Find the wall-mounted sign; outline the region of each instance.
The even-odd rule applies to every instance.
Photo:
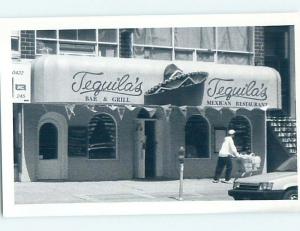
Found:
[[[31,64],[29,63],[14,63],[12,66],[13,91],[12,90],[13,97],[13,101],[16,103],[30,103],[31,99]]]

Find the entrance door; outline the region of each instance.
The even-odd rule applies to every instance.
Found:
[[[136,132],[135,151],[135,163],[136,161],[135,170],[135,176],[138,178],[145,178],[145,152],[146,142],[145,129],[145,125],[144,120],[137,120],[136,125]]]
[[[154,177],[155,175],[155,156],[156,152],[155,129],[155,120],[152,120],[138,119],[136,123],[136,142],[135,147],[136,145],[135,152],[135,164],[136,162],[135,169],[135,176],[138,178],[143,178]]]
[[[145,157],[145,165],[146,163],[145,169],[145,173],[146,177],[152,178],[150,177],[155,177],[155,158],[156,150],[155,131],[155,121],[147,121],[146,119],[145,124],[145,134],[146,138]]]
[[[60,179],[60,172],[61,174],[60,167],[60,156],[58,152],[58,130],[56,126],[52,123],[45,123],[40,127],[39,134],[39,149],[38,172],[38,178],[41,179]]]

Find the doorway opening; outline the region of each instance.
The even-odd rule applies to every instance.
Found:
[[[151,120],[145,120],[145,134],[146,138],[145,151],[145,177],[147,178],[151,178],[155,177],[155,158],[156,150],[155,131],[155,121]]]
[[[265,66],[271,67],[275,69],[279,72],[281,77],[282,95],[282,110],[271,111],[270,114],[272,116],[294,116],[295,109],[290,107],[293,105],[294,96],[292,94],[295,90],[294,88],[295,84],[293,76],[295,75],[291,71],[291,66],[293,54],[293,50],[291,48],[292,44],[291,43],[293,37],[291,37],[291,26],[268,26],[264,28],[264,47],[265,53],[264,58],[265,62]]]
[[[135,157],[136,161],[135,172],[135,177],[140,179],[149,178],[154,178],[156,175],[156,128],[155,130],[156,124],[156,118],[151,118],[148,111],[142,108],[137,117],[136,124],[136,152]]]

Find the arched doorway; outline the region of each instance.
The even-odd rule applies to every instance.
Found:
[[[62,115],[53,112],[49,112],[42,117],[39,123],[38,130],[38,142],[37,165],[36,178],[39,180],[54,180],[67,179],[68,171],[67,156],[68,128],[67,123],[65,119]]]

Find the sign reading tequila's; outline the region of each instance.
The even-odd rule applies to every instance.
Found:
[[[215,106],[240,107],[245,107],[256,108],[269,106],[268,103],[268,88],[263,79],[261,80],[254,80],[242,81],[238,79],[213,78],[208,81],[206,91],[206,105]]]
[[[110,78],[106,78],[103,72],[96,73],[84,71],[80,71],[73,75],[73,82],[71,87],[73,92],[77,93],[84,96],[86,101],[103,102],[118,102],[116,103],[126,102],[130,103],[130,98],[137,96],[141,96],[143,92],[142,89],[143,82],[141,81],[139,77],[133,77],[128,74],[124,74],[124,75],[120,77]],[[108,97],[107,93],[111,93],[121,96],[116,96]]]

